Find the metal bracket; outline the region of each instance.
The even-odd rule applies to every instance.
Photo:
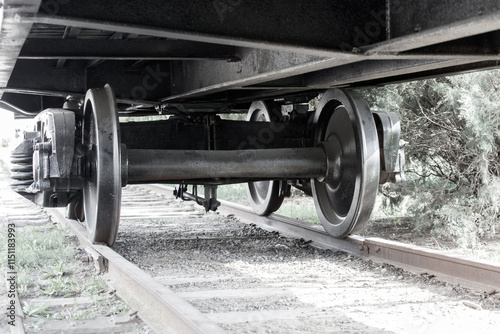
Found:
[[[99,274],[107,272],[108,268],[107,263],[107,259],[106,259],[100,254],[91,248],[87,247],[83,250],[88,254],[89,260],[91,260],[92,261],[97,272]]]
[[[407,143],[401,140],[400,139],[401,129],[399,116],[396,113],[384,111],[372,111],[377,128],[380,151],[380,185],[388,182],[397,183],[405,182],[404,166],[405,162],[404,147]]]
[[[33,192],[51,190],[52,187],[51,178],[66,179],[70,178],[73,164],[75,140],[75,126],[76,124],[74,112],[61,109],[47,109],[35,118],[37,131],[39,132],[39,136],[33,140],[34,150],[33,158],[34,182],[30,189]]]
[[[180,184],[178,189],[176,188],[173,193],[176,198],[180,198],[185,201],[194,201],[205,208],[206,212],[211,211],[216,211],[221,204],[217,199],[217,186],[211,185],[204,185],[205,191],[205,197],[198,196],[198,192],[197,185],[193,185],[191,194],[188,191],[188,185],[184,184]]]

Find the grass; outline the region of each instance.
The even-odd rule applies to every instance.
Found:
[[[18,268],[29,269],[38,269],[56,266],[70,261],[74,259],[77,251],[68,238],[65,238],[64,233],[54,225],[49,226],[35,227],[26,227],[17,231],[16,242],[17,264]]]
[[[223,185],[218,187],[217,192],[218,198],[228,201],[248,206],[249,205],[246,188],[246,184],[231,184],[227,185]]]
[[[285,216],[305,221],[310,223],[319,224],[319,222],[312,198],[303,195],[301,191],[292,189],[292,196],[285,199],[281,207],[276,213]],[[246,188],[246,184],[234,184],[230,185],[218,186],[218,198],[243,205],[249,206]]]
[[[49,309],[50,304],[46,303],[42,305],[38,305],[34,302],[32,300],[23,302],[23,307],[22,307],[24,315],[30,317],[44,317],[50,314]]]
[[[58,265],[50,267],[47,269],[42,270],[43,275],[44,273],[44,278],[53,278],[65,276],[72,274],[69,272],[64,271],[63,266],[64,268],[64,263],[62,262],[61,261]]]
[[[68,277],[65,278],[61,276],[53,279],[49,280],[47,284],[40,284],[40,293],[46,296],[55,297],[63,297],[61,298],[75,297],[83,294],[84,288],[72,277],[68,278]]]
[[[284,202],[280,208],[276,213],[284,216],[293,218],[314,224],[320,224],[314,204],[312,197],[300,196],[292,196],[289,198],[285,198]]]
[[[102,278],[97,275],[93,266],[83,263],[76,258],[81,254],[77,249],[73,239],[68,237],[65,232],[52,223],[41,227],[29,226],[21,227],[16,230],[16,261],[18,293],[23,303],[23,312],[29,317],[38,318],[26,325],[31,328],[41,327],[43,319],[73,319],[77,320],[94,318],[98,316],[118,314],[129,310],[128,306],[114,294],[101,294],[109,289]],[[31,300],[38,298],[74,298],[84,296],[93,297],[94,303],[85,305],[70,304],[65,307],[50,307],[46,304],[42,305],[36,303]],[[7,256],[3,253],[0,257],[0,265],[5,268]],[[0,236],[0,243],[6,244],[6,233],[2,232]]]

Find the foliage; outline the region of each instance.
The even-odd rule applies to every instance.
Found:
[[[291,197],[286,197],[280,208],[276,212],[276,214],[294,218],[314,224],[320,224],[312,198],[304,195],[302,191],[292,188],[292,193]],[[238,203],[249,207],[249,202],[246,188],[246,184],[231,184],[218,187],[218,198],[228,201]]]
[[[60,265],[61,262],[68,262],[73,260],[77,252],[67,238],[66,240],[63,232],[54,225],[49,226],[29,227],[29,231],[20,231],[17,236],[16,244],[18,256],[17,257],[17,264],[20,268],[33,269],[37,269]]]
[[[45,303],[41,305],[40,305],[36,303],[32,300],[28,301],[24,301],[23,304],[23,312],[25,316],[32,317],[44,317],[48,315],[49,314],[49,310],[50,305],[49,303]]]
[[[493,237],[500,226],[500,75],[500,71],[496,70],[420,81],[388,86],[366,90],[361,92],[375,109],[388,110],[398,112],[402,121],[402,138],[408,143],[405,149],[407,160],[406,166],[408,181],[401,185],[386,185],[381,188],[386,205],[406,209],[416,220],[415,229],[428,230],[441,237],[453,240],[463,246],[473,247],[480,239]]]

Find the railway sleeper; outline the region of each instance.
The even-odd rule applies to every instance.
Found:
[[[284,115],[280,106],[274,102],[255,101],[250,107],[246,121],[225,121],[213,114],[192,114],[176,115],[165,121],[155,122],[119,123],[114,93],[108,84],[103,89],[89,89],[82,108],[72,104],[60,109],[48,109],[36,116],[33,131],[24,133],[24,140],[12,153],[14,189],[40,205],[55,207],[68,207],[68,216],[85,221],[90,241],[97,243],[114,244],[118,230],[121,200],[121,188],[128,184],[161,183],[180,184],[175,195],[186,200],[194,200],[209,210],[217,210],[217,185],[233,183],[247,183],[248,195],[254,211],[263,216],[276,211],[294,186],[313,196],[318,215],[327,232],[336,237],[344,237],[362,227],[371,215],[379,183],[404,181],[404,155],[400,140],[399,116],[390,112],[372,112],[362,98],[355,93],[337,89],[327,91],[321,99],[316,111],[296,110]],[[205,186],[204,196],[198,196],[197,185]],[[187,184],[193,185],[193,191],[188,191]]]

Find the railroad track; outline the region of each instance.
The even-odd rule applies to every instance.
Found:
[[[491,301],[496,300],[493,286],[498,288],[499,266],[475,263],[476,268],[485,266],[493,279],[488,281],[473,280],[489,292],[489,304],[492,310],[484,310],[480,300],[452,285],[429,286],[395,268],[359,260],[355,256],[386,262],[393,250],[402,251],[402,245],[377,239],[353,237],[341,241],[330,238],[315,227],[276,215],[266,218],[255,216],[246,208],[224,203],[220,214],[205,215],[198,207],[174,200],[169,189],[162,186],[128,186],[124,193],[120,236],[114,249],[88,243],[83,226],[77,222],[66,220],[61,210],[47,209],[53,220],[68,226],[97,264],[107,271],[106,277],[117,292],[155,332],[194,333],[251,332],[262,331],[290,333],[309,332],[354,332],[383,333],[387,331],[399,332],[409,326],[424,326],[435,329],[454,309],[455,326],[464,326],[463,319],[476,319],[467,324],[488,330],[498,325],[498,305],[491,307]],[[439,258],[441,254],[413,247],[410,257],[417,256],[421,259]],[[446,263],[460,263],[463,267],[472,264],[469,260],[451,260],[447,257]],[[421,266],[416,271],[434,275],[432,270]],[[436,315],[431,321],[423,315],[430,310]],[[406,323],[399,320],[405,311],[410,313]],[[267,231],[241,222],[262,225]],[[467,276],[469,284],[472,276]]]
[[[286,236],[311,241],[312,245],[326,249],[333,249],[351,254],[355,256],[381,263],[388,263],[416,273],[426,273],[434,276],[441,280],[456,284],[460,284],[468,287],[488,290],[495,289],[500,289],[500,264],[491,262],[469,259],[462,256],[453,256],[446,253],[425,248],[377,238],[366,238],[353,235],[345,239],[333,238],[320,227],[282,216],[273,214],[267,217],[258,216],[247,207],[224,201],[219,210],[226,214],[233,214],[246,223],[255,224],[267,230],[277,232]],[[163,194],[171,194],[171,188],[160,185],[149,185],[145,188]]]
[[[480,298],[476,300],[455,285],[445,284],[428,286],[399,269],[359,259],[355,256],[374,258],[367,250],[371,249],[383,263],[391,250],[402,251],[404,245],[375,239],[353,237],[341,241],[329,237],[318,228],[279,216],[264,218],[253,215],[247,208],[224,202],[221,214],[206,214],[194,204],[173,200],[171,189],[161,186],[150,185],[129,187],[125,191],[120,235],[113,250],[103,246],[96,246],[96,252],[109,260],[108,272],[120,295],[135,309],[142,309],[138,314],[151,328],[163,333],[168,325],[172,332],[218,333],[223,332],[237,333],[264,330],[271,332],[342,332],[346,331],[376,333],[392,330],[399,333],[407,324],[398,323],[397,314],[407,307],[414,310],[413,321],[418,324],[421,312],[438,312],[437,320],[450,310],[457,310],[456,321],[460,324],[464,312],[478,319],[485,317],[487,326],[498,311],[483,310]],[[141,268],[137,287],[133,287],[130,278],[120,283],[128,269],[114,267],[111,263],[114,258],[125,264],[124,258]],[[439,258],[435,252],[411,247],[411,256]],[[394,312],[391,321],[379,315],[380,308]],[[421,267],[416,271],[432,278],[433,270]],[[465,260],[455,261],[443,255],[442,262],[468,264]],[[144,309],[141,300],[146,296],[148,308]],[[492,271],[499,272],[499,266],[490,265]],[[82,227],[72,222],[75,227],[84,235]],[[482,285],[491,294],[494,288]],[[368,306],[364,305],[363,298],[368,298]],[[160,296],[159,304],[154,300],[156,295]],[[292,239],[285,235],[301,236]],[[385,322],[396,322],[388,327]],[[265,226],[266,231],[255,225]]]

